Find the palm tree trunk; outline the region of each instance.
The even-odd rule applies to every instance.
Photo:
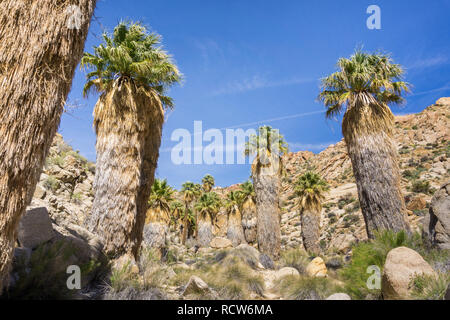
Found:
[[[166,244],[166,235],[168,231],[169,227],[166,220],[165,222],[163,218],[161,210],[158,208],[150,208],[147,212],[146,217],[146,221],[144,226],[143,237],[143,244],[148,247],[157,249],[161,253]]]
[[[209,247],[210,243],[213,238],[212,225],[211,216],[208,214],[204,214],[206,215],[199,214],[199,218],[197,221],[197,242],[200,247]]]
[[[115,258],[124,255],[137,259],[138,252],[142,241],[143,231],[149,196],[154,179],[154,173],[157,165],[164,116],[161,103],[154,93],[140,88],[136,89],[132,84],[125,83],[120,87],[116,87],[101,96],[95,107],[94,114],[94,125],[96,129],[97,137],[96,147],[97,151],[96,171],[93,185],[95,192],[92,213],[87,222],[88,229],[102,237],[105,245],[105,251],[110,257]]]
[[[256,210],[255,203],[251,199],[247,199],[242,206],[242,224],[244,231],[245,240],[249,243],[255,243],[257,239],[257,227]]]
[[[279,258],[281,243],[280,220],[279,195],[280,185],[280,173],[278,159],[272,159],[270,164],[263,166],[257,160],[252,166],[252,173],[256,197],[257,231],[257,235],[259,250],[263,253],[268,255],[273,259],[277,260]]]
[[[81,57],[90,22],[95,6],[96,0],[84,0],[65,2],[49,0],[32,1],[18,0],[1,0],[0,5],[0,220],[0,294],[8,276],[19,221],[31,199],[51,143],[58,127],[66,98],[70,90],[75,69]],[[71,3],[77,5],[81,18],[75,26],[80,28],[70,29],[68,23],[74,11],[68,10]]]
[[[230,213],[229,213],[228,217],[227,238],[231,241],[233,246],[235,247],[241,244],[246,242],[243,229],[242,224],[241,214],[239,209],[236,209],[236,210]]]
[[[320,253],[319,239],[320,235],[320,213],[309,210],[303,210],[301,214],[301,229],[303,244],[306,251],[316,254]]]
[[[409,227],[406,221],[406,209],[400,186],[400,179],[397,150],[392,138],[393,115],[387,106],[370,107],[366,105],[349,109],[346,113],[343,120],[343,132],[347,147],[348,153],[350,157],[357,186],[360,203],[366,226],[368,237],[373,239],[375,230],[392,230],[396,232],[403,230],[409,231]]]

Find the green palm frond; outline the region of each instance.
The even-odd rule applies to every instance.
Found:
[[[394,64],[390,56],[382,53],[370,54],[364,52],[359,49],[349,58],[340,58],[337,63],[338,71],[321,80],[321,91],[318,98],[327,108],[326,116],[329,118],[335,117],[351,106],[355,105],[355,101],[365,96],[370,96],[380,103],[385,104],[400,104],[404,102],[403,95],[410,91],[410,84],[402,80],[404,71],[400,65]]]
[[[288,146],[283,136],[279,132],[279,130],[274,129],[269,126],[262,126],[258,128],[258,133],[250,136],[248,142],[246,142],[244,152],[244,156],[249,156],[253,155],[262,156],[268,153],[271,154],[273,153],[282,156],[288,152]]]
[[[202,182],[203,186],[202,186],[205,191],[208,192],[213,188],[215,184],[215,180],[213,176],[209,174],[208,174],[203,177]]]
[[[209,214],[213,220],[215,216],[219,211],[222,205],[222,202],[219,196],[214,192],[208,192],[203,194],[202,194],[195,205],[195,210],[200,214],[204,215]]]
[[[172,108],[174,104],[172,99],[166,95],[167,90],[173,85],[182,81],[182,75],[173,61],[171,56],[161,48],[161,36],[155,33],[146,31],[148,29],[138,22],[121,22],[115,28],[112,35],[105,33],[103,35],[103,43],[94,48],[94,53],[84,53],[81,62],[81,67],[86,70],[93,70],[86,75],[87,81],[83,90],[83,95],[87,96],[90,92],[94,90],[101,93],[111,88],[111,86],[115,81],[125,77],[130,79],[138,86],[154,90],[158,95],[164,107]]]
[[[298,198],[300,207],[304,208],[308,208],[321,209],[321,202],[324,198],[324,193],[330,189],[326,181],[321,178],[319,174],[309,171],[299,177],[295,184],[294,190],[295,194]]]
[[[150,195],[149,199],[149,203],[150,207],[154,208],[158,208],[162,211],[169,212],[171,211],[170,204],[173,200],[174,189],[168,184],[166,179],[162,180],[156,178],[152,186]]]

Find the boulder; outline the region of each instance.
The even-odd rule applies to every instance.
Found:
[[[271,270],[275,268],[273,260],[267,255],[265,254],[261,254],[259,258],[259,260],[262,266],[266,269],[271,269]]]
[[[52,226],[52,222],[50,218],[46,207],[40,207],[26,211],[19,224],[18,236],[18,240],[21,246],[33,249],[46,242],[52,239],[54,235]]]
[[[327,275],[327,269],[325,263],[322,258],[318,257],[316,257],[308,264],[306,268],[306,272],[309,276],[314,277],[326,277]]]
[[[344,234],[340,234],[334,237],[331,241],[329,245],[329,248],[333,248],[342,253],[346,253],[350,250],[353,243],[357,240],[355,236],[352,235],[354,234],[345,233]]]
[[[426,208],[426,201],[423,196],[416,196],[409,201],[406,206],[408,210],[414,211],[415,210],[422,210]]]
[[[382,293],[385,300],[401,300],[410,299],[411,282],[417,275],[427,275],[436,276],[436,274],[430,265],[415,251],[406,247],[399,247],[394,249],[393,249],[388,253],[384,267],[382,278]]]
[[[429,219],[428,230],[426,230],[430,238],[429,238],[432,244],[442,249],[450,249],[450,182],[446,182],[434,195],[431,201],[429,212]]]
[[[274,273],[274,276],[275,280],[280,279],[286,276],[298,276],[300,275],[297,269],[290,267],[285,267],[278,270]]]
[[[450,97],[441,97],[441,98],[437,100],[435,104],[438,105],[450,105]]]
[[[336,293],[331,295],[325,300],[351,300],[351,298],[348,294],[344,293]]]
[[[228,239],[221,237],[216,237],[212,239],[210,243],[210,247],[216,249],[223,249],[232,247],[232,242]]]
[[[182,295],[185,296],[191,294],[202,294],[209,293],[211,290],[207,284],[206,282],[205,282],[200,278],[196,276],[191,276],[188,282],[183,291]]]

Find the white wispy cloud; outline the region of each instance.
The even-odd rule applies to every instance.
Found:
[[[448,90],[450,90],[450,82],[442,86],[437,88],[424,91],[418,92],[412,92],[414,93],[410,96],[415,96],[424,95],[437,92]]]
[[[288,142],[289,147],[291,151],[299,150],[318,151],[326,148],[331,145],[338,143],[336,142],[328,142],[312,144],[308,143],[296,142]]]
[[[222,87],[212,92],[213,96],[228,94],[239,93],[265,88],[279,87],[312,82],[318,79],[310,79],[295,77],[279,80],[269,80],[265,77],[258,75],[254,75],[253,77],[241,80],[239,80],[229,83]]]
[[[409,69],[419,69],[432,67],[441,65],[445,64],[449,62],[449,60],[446,56],[442,55],[439,55],[434,57],[422,59],[417,60],[411,64],[408,68]]]

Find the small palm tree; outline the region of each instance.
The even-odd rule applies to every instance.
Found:
[[[202,180],[202,187],[205,193],[206,192],[210,192],[214,186],[215,185],[215,181],[212,175],[208,174],[204,176]]]
[[[255,198],[255,193],[253,183],[249,180],[240,185],[239,191],[242,197],[240,208],[242,216],[242,225],[244,230],[245,240],[249,243],[255,243],[257,239],[257,226]]]
[[[320,222],[322,207],[322,201],[324,198],[324,193],[329,190],[328,184],[317,173],[311,172],[307,172],[299,177],[295,185],[294,191],[296,196],[298,197],[302,220],[301,224],[303,243],[306,250],[318,254],[320,251],[319,241],[320,233]]]
[[[358,50],[348,59],[342,58],[337,61],[339,70],[322,80],[322,90],[318,97],[327,108],[326,117],[333,117],[345,111],[342,124],[342,129],[348,152],[351,159],[362,211],[365,220],[368,237],[373,238],[375,230],[388,229],[396,231],[410,230],[405,218],[406,210],[400,186],[400,180],[397,151],[393,138],[393,131],[394,117],[388,105],[404,102],[402,95],[409,91],[409,84],[402,80],[403,70],[401,66],[393,63],[391,58],[384,54],[368,54]]]
[[[170,222],[170,204],[173,199],[174,189],[168,185],[167,180],[155,179],[151,191],[148,203],[149,203],[149,209],[147,210],[143,236],[143,241],[146,246],[161,249],[165,246],[167,229]]]
[[[97,158],[94,185],[95,192],[92,213],[87,223],[88,228],[102,237],[105,243],[105,250],[110,256],[115,257],[125,254],[137,258],[141,242],[149,196],[159,155],[165,107],[173,108],[173,100],[166,95],[168,88],[181,81],[181,75],[170,57],[161,47],[161,37],[155,33],[149,33],[142,24],[121,22],[116,26],[112,35],[104,34],[102,44],[94,48],[94,54],[85,53],[81,61],[81,66],[88,69],[87,80],[83,91],[85,95],[95,90],[101,94],[94,110],[94,126],[97,136]]]
[[[230,191],[227,195],[225,201],[225,209],[227,213],[228,219],[227,233],[227,237],[233,244],[233,246],[237,246],[242,243],[246,243],[242,223],[241,208],[244,195],[241,191]]]
[[[250,136],[249,140],[246,144],[244,154],[247,156],[256,155],[255,159],[252,165],[252,175],[256,197],[257,227],[257,233],[258,245],[261,252],[266,254],[275,259],[279,257],[281,242],[279,197],[280,181],[282,169],[281,156],[287,152],[288,148],[283,136],[277,130],[273,129],[269,126],[263,126],[258,129],[258,134]]]
[[[171,220],[170,225],[175,227],[178,223],[179,222],[183,211],[184,211],[185,207],[185,205],[181,202],[177,200],[175,200],[170,203],[170,211],[171,215],[170,216]]]
[[[183,195],[183,200],[185,204],[185,213],[182,220],[183,223],[182,242],[184,245],[190,235],[190,231],[198,230],[192,225],[193,218],[192,220],[190,217],[194,213],[193,206],[194,201],[201,195],[201,191],[198,185],[192,182],[188,181],[183,184],[181,191]]]
[[[222,204],[222,202],[218,195],[214,192],[208,192],[210,193],[205,193],[200,197],[195,205],[195,209],[197,213],[197,240],[199,245],[203,247],[208,247],[213,237],[212,224],[214,220],[216,215],[219,211]]]

